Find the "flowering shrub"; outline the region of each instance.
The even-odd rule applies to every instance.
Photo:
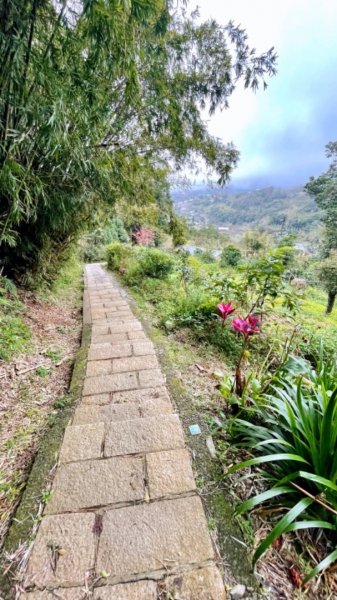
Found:
[[[243,343],[241,353],[236,365],[234,384],[232,389],[241,399],[246,383],[245,378],[242,372],[242,364],[245,357],[249,338],[253,335],[261,333],[261,318],[252,314],[248,314],[245,319],[239,316],[232,320],[232,327],[233,331],[242,335],[243,337]],[[219,317],[223,325],[227,319],[231,314],[235,313],[236,309],[233,305],[231,301],[225,303],[223,302],[217,305],[219,313]]]
[[[149,246],[153,244],[155,239],[155,233],[153,230],[145,228],[142,227],[142,228],[135,232],[134,235],[134,240],[137,245]]]
[[[260,333],[260,318],[253,315],[249,314],[245,319],[241,317],[237,317],[237,318],[233,320],[232,324],[233,330],[240,333],[246,338],[252,335]]]
[[[221,303],[217,305],[217,306],[221,320],[224,322],[231,314],[235,312],[235,307],[233,307],[232,302],[228,302],[227,304]]]

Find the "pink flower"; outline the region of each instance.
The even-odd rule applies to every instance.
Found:
[[[246,337],[246,338],[252,335],[260,333],[260,318],[253,315],[248,315],[246,319],[239,317],[233,320],[232,325],[233,329]]]
[[[233,307],[232,302],[228,302],[227,304],[222,303],[218,304],[218,306],[217,307],[220,314],[220,317],[224,320],[230,315],[236,311],[235,307]]]
[[[137,231],[134,235],[135,243],[139,245],[150,246],[153,242],[155,237],[155,233],[151,229],[147,229],[143,227]]]

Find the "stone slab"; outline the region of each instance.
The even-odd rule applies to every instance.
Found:
[[[129,403],[127,404],[107,404],[95,406],[96,405],[80,405],[75,412],[72,425],[83,425],[89,423],[104,422],[128,420],[137,418],[143,416],[140,405],[137,403]]]
[[[102,447],[104,439],[105,428],[104,423],[94,423],[92,424],[71,426],[66,429],[63,441],[61,448],[59,461],[62,463],[73,461],[79,461],[93,458],[97,458],[101,456]]]
[[[141,416],[148,417],[163,414],[170,414],[174,412],[174,410],[171,401],[168,399],[159,397],[161,398],[150,398],[146,399],[146,398],[141,399],[139,404],[140,412]]]
[[[95,338],[92,337],[91,341],[91,345],[90,347],[93,351],[97,344],[99,345],[108,343],[111,344],[119,344],[120,342],[129,341],[128,334],[125,332],[121,333],[118,333],[102,335],[95,336]],[[143,333],[144,332],[139,332],[139,334]]]
[[[102,360],[106,359],[119,358],[131,356],[134,350],[131,342],[123,342],[125,343],[113,344],[109,343],[103,344],[97,344],[90,348],[88,355],[88,360]]]
[[[89,395],[100,394],[108,392],[113,392],[134,389],[138,387],[136,373],[132,372],[133,373],[117,373],[110,375],[104,375],[93,377],[87,377],[84,382],[83,393],[84,396]]]
[[[219,571],[216,567],[211,566],[196,570],[190,571],[183,574],[169,577],[166,580],[166,595],[173,600],[226,600],[226,595],[223,580]]]
[[[161,416],[135,419],[130,421],[123,421],[116,423],[111,423],[108,428],[105,441],[104,454],[106,457],[173,449],[184,447],[184,436],[178,415],[159,415]]]
[[[143,400],[152,401],[161,400],[161,399],[169,401],[169,397],[168,392],[166,387],[162,386],[163,387],[158,387],[143,389],[135,389],[133,390],[116,392],[112,394],[112,403],[122,403],[139,402]]]
[[[106,586],[95,589],[94,593],[93,600],[158,600],[156,582],[147,580],[149,581],[139,581],[131,583],[118,584],[114,586]]]
[[[106,317],[111,320],[120,319],[132,318],[133,314],[131,310],[118,310],[116,307],[116,312],[112,311],[107,311]]]
[[[134,371],[138,371],[150,369],[159,369],[159,364],[156,355],[149,355],[147,356],[136,356],[125,358],[117,358],[112,360],[112,366],[113,372],[119,373],[120,372]]]
[[[160,369],[149,369],[147,370],[143,370],[139,372],[139,383],[141,388],[161,386],[165,385],[166,379]]]
[[[107,404],[111,402],[111,397],[109,393],[102,393],[104,394],[90,395],[82,397],[82,399],[81,406],[92,405],[103,405]]]
[[[108,321],[102,325],[98,325],[94,324],[92,328],[92,337],[94,338],[101,335],[105,335],[113,333],[120,333],[132,331],[140,331],[142,328],[140,322],[135,319],[130,319],[123,322]]]
[[[187,450],[183,449],[177,450],[151,453],[146,456],[148,485],[151,500],[175,494],[179,494],[195,490],[196,486],[191,465],[190,455]]]
[[[83,513],[79,514],[53,515],[44,517],[40,525],[30,558],[25,579],[25,586],[34,584],[39,587],[48,586],[83,586],[86,578],[86,573],[94,568],[96,539],[94,531],[95,515],[91,513]]]
[[[139,342],[136,341],[132,343],[133,348],[133,352],[135,356],[139,356],[155,354],[154,346],[153,345],[151,341]]]
[[[54,481],[52,496],[46,507],[46,514],[51,514],[75,511],[82,509],[109,505],[115,503],[142,500],[145,492],[144,483],[144,459],[136,457],[114,458],[102,460],[91,460],[78,463],[71,463],[59,466]]]
[[[58,588],[51,591],[46,589],[42,591],[38,591],[26,593],[20,595],[20,600],[85,600],[83,591],[83,587],[81,588]]]
[[[109,360],[94,360],[87,362],[86,375],[88,377],[100,375],[107,375],[112,373],[112,361],[111,359]]]
[[[144,331],[140,330],[138,331],[129,331],[128,334],[128,338],[131,340],[146,340],[147,338],[147,337]]]
[[[97,560],[97,572],[104,570],[113,576],[124,577],[156,570],[171,569],[177,566],[194,564],[215,558],[200,498],[195,496],[180,498],[112,510],[105,513],[103,517],[103,529],[101,534]]]
[[[123,316],[118,313],[117,317],[114,313],[114,316],[109,318],[105,317],[101,317],[100,319],[95,319],[93,323],[93,332],[100,326],[104,327],[105,326],[112,327],[112,333],[114,328],[115,328],[120,324],[129,324],[133,327],[134,323],[139,323],[139,321],[135,319],[133,313]]]

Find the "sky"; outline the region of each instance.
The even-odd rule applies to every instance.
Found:
[[[209,119],[209,130],[226,142],[232,141],[241,153],[240,163],[232,179],[233,183],[245,180],[253,181],[258,185],[280,185],[287,186],[304,184],[311,175],[317,175],[327,168],[328,162],[325,156],[325,143],[337,139],[337,0],[194,0],[188,6],[198,6],[202,19],[213,18],[224,25],[231,19],[246,29],[250,45],[260,53],[274,46],[278,56],[277,75],[269,80],[267,91],[260,90],[256,93],[239,87],[229,99],[230,108],[225,111],[217,113]]]

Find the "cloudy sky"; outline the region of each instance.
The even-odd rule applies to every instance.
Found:
[[[247,29],[250,45],[262,52],[274,46],[278,55],[278,74],[270,80],[266,91],[251,92],[238,88],[230,100],[230,109],[216,115],[210,119],[210,131],[228,141],[233,141],[241,152],[241,160],[233,180],[253,179],[264,184],[289,185],[305,183],[310,175],[316,175],[326,168],[328,163],[324,155],[324,146],[329,140],[337,140],[337,0],[193,0],[189,6],[198,4],[202,19],[211,17],[225,25],[230,19]]]

